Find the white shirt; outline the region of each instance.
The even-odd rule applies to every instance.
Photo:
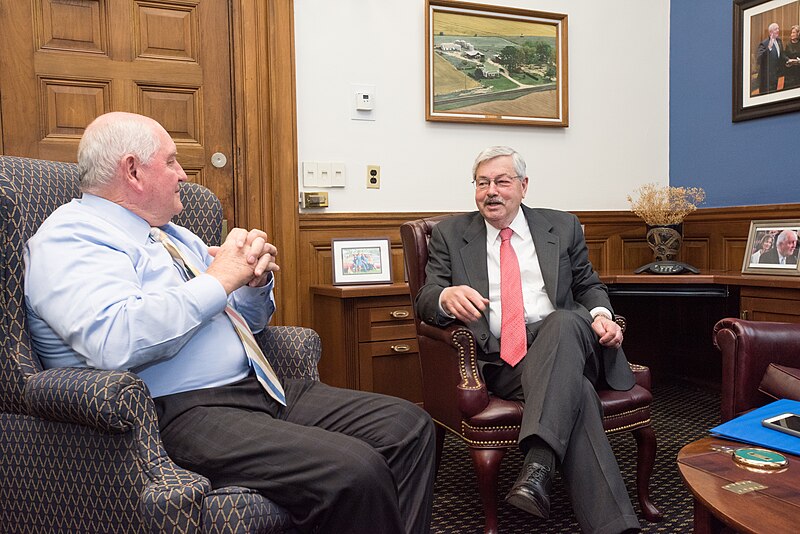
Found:
[[[132,370],[141,377],[154,397],[196,389],[225,385],[246,377],[251,368],[242,343],[224,310],[229,303],[245,317],[254,333],[264,329],[275,309],[272,289],[274,281],[261,288],[242,287],[227,296],[221,284],[205,273],[186,282],[168,251],[150,237],[151,228],[147,222],[123,207],[99,197],[85,194],[53,212],[27,244],[25,251],[25,296],[32,339],[44,367],[85,367]],[[170,223],[161,227],[198,268],[204,269],[213,261],[204,242],[187,230]]]
[[[526,324],[534,323],[543,319],[556,310],[546,292],[543,278],[534,243],[527,222],[520,208],[515,218],[509,226],[514,232],[511,238],[511,244],[516,254],[520,267]],[[496,337],[500,338],[502,316],[501,305],[500,272],[500,247],[501,243],[500,230],[486,222],[487,234],[487,264],[489,284],[489,324],[491,332]]]

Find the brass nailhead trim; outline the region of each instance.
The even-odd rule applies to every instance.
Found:
[[[480,385],[470,386],[469,383],[469,377],[465,374],[466,364],[466,357],[467,349],[457,340],[458,336],[458,331],[454,331],[451,339],[453,344],[458,347],[459,359],[460,361],[459,370],[462,377],[462,382],[461,387],[465,389],[470,389],[475,390],[480,389]],[[469,336],[469,346],[468,348],[470,353],[474,353],[475,350],[472,336]],[[481,382],[476,370],[472,375],[473,380],[476,384],[480,384]]]
[[[611,434],[616,433],[622,431],[631,430],[651,425],[651,419],[648,418],[646,421],[609,429],[604,432],[607,434]]]
[[[517,440],[489,441],[478,441],[467,438],[461,433],[455,430],[435,419],[434,418],[435,423],[441,426],[457,436],[463,441],[470,445],[482,447],[500,446],[505,447],[515,446],[517,444]]]
[[[645,407],[641,407],[614,415],[606,416],[603,417],[603,420],[609,420],[617,419],[628,416],[628,415],[649,410],[649,406]]]

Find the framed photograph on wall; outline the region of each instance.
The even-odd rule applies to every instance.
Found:
[[[567,39],[567,15],[513,8],[444,0],[426,0],[426,120],[433,121],[550,126],[568,127]]]
[[[732,120],[735,122],[800,110],[800,0],[733,0],[733,103]]]
[[[392,283],[391,268],[390,241],[386,238],[375,238],[371,239],[333,239],[332,245],[333,285],[344,285]]]
[[[800,266],[798,262],[798,232],[800,232],[800,218],[790,220],[757,220],[751,222],[743,263],[742,272],[753,274],[787,275],[800,276]]]

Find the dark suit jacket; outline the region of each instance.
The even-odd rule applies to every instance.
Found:
[[[776,39],[780,51],[780,55],[774,47],[772,51],[768,50],[769,41],[769,37],[759,44],[756,56],[759,67],[758,77],[759,79],[759,94],[761,95],[776,91],[779,77],[782,74],[785,61],[784,54],[784,47],[780,39]]]
[[[571,310],[590,318],[589,310],[601,305],[612,310],[606,288],[592,268],[580,223],[574,215],[560,211],[545,209],[533,209],[523,205],[522,209],[530,228],[548,296],[556,309]],[[439,296],[444,289],[451,286],[468,285],[487,298],[489,293],[485,221],[478,211],[443,220],[434,227],[429,244],[429,260],[426,269],[426,283],[417,295],[414,305],[419,318],[430,324],[444,326],[453,320],[439,312]],[[621,349],[604,349],[603,356],[606,382],[614,389],[625,390],[633,386],[634,377]],[[481,320],[468,325],[484,353],[489,354],[499,352],[499,340],[490,332],[487,308]]]
[[[779,262],[778,254],[777,249],[773,247],[769,250],[761,254],[759,258],[759,264],[778,264]],[[796,253],[786,258],[786,265],[796,265],[798,260],[797,251]]]

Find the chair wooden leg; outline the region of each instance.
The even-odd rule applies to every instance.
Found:
[[[498,530],[497,517],[497,487],[499,468],[507,448],[489,449],[470,448],[470,453],[477,478],[479,492],[481,497],[485,518],[484,534],[497,534]]]
[[[638,500],[643,514],[646,519],[651,522],[657,522],[663,519],[662,513],[657,509],[650,499],[649,488],[649,480],[655,464],[656,448],[656,440],[655,433],[652,427],[648,425],[637,429],[632,432],[636,440],[638,453],[637,464],[637,490]]]

